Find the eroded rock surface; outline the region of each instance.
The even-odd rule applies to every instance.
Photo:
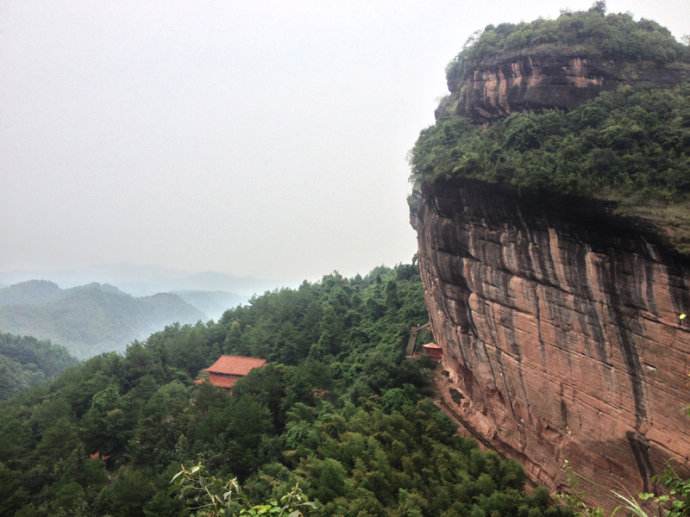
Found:
[[[652,487],[651,477],[669,462],[686,469],[690,466],[690,421],[686,413],[690,402],[690,327],[678,315],[690,311],[690,267],[686,259],[668,250],[660,239],[635,222],[611,216],[605,206],[591,201],[516,193],[509,188],[464,179],[426,185],[413,206],[411,219],[419,240],[419,263],[434,335],[444,351],[443,366],[447,379],[441,393],[450,409],[485,443],[522,463],[531,478],[555,489],[576,486],[591,502],[612,506],[610,489],[635,493]]]
[[[609,60],[576,52],[566,53],[523,53],[494,56],[481,62],[471,69],[448,77],[448,87],[451,93],[441,103],[436,112],[437,118],[455,115],[467,116],[475,120],[491,120],[503,117],[513,112],[546,108],[570,109],[594,97],[603,91],[614,89],[624,83],[629,85],[670,86],[690,76],[689,66],[676,63],[670,65],[642,62],[631,64],[622,64]]]

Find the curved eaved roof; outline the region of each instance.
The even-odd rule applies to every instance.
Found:
[[[244,376],[248,374],[252,369],[262,367],[267,363],[266,359],[246,356],[232,355],[222,355],[209,367],[206,369],[209,373],[229,375]]]

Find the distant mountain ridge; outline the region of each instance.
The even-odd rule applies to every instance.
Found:
[[[6,287],[0,287],[0,306],[11,305],[46,303],[58,299],[61,294],[61,290],[57,284],[46,280],[32,280],[23,282]]]
[[[191,272],[171,269],[153,265],[115,264],[83,268],[78,270],[24,271],[0,271],[0,287],[39,278],[49,279],[63,286],[77,286],[93,281],[115,285],[124,291],[135,296],[144,296],[162,292],[195,291],[222,291],[236,294],[247,300],[250,296],[287,284],[285,279],[277,280],[240,276],[219,272],[208,271],[202,272]]]
[[[225,311],[246,301],[246,298],[236,294],[222,291],[181,290],[183,291],[174,291],[173,294],[177,295],[186,302],[195,307],[207,315],[210,319],[218,319]]]
[[[31,280],[0,289],[0,330],[14,334],[29,335],[61,343],[76,357],[83,358],[107,351],[122,351],[133,340],[143,338],[171,323],[192,323],[207,319],[206,314],[176,294],[162,293],[144,297],[134,297],[109,284],[93,283],[62,290],[56,283],[40,280]]]

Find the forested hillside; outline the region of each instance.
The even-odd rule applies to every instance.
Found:
[[[115,350],[123,351],[128,343],[135,339],[142,338],[172,322],[190,323],[206,319],[206,315],[174,294],[164,293],[138,298],[128,294],[111,285],[94,283],[62,290],[55,283],[44,281],[29,281],[0,289],[0,330],[21,335],[28,335],[61,343],[77,358],[86,358],[102,352]]]
[[[51,385],[0,405],[0,514],[21,516],[86,515],[140,516],[187,515],[205,500],[185,499],[170,481],[182,464],[202,463],[215,480],[237,478],[241,488],[225,506],[229,515],[238,514],[241,508],[294,493],[295,484],[316,506],[303,511],[316,515],[402,516],[573,515],[554,505],[544,490],[524,493],[525,477],[519,465],[478,449],[472,441],[458,437],[453,424],[428,400],[430,362],[404,359],[404,347],[409,327],[427,321],[418,274],[415,266],[399,266],[394,269],[378,268],[365,277],[346,279],[335,273],[316,283],[304,283],[297,289],[285,289],[253,299],[249,305],[228,311],[218,323],[170,327],[141,343],[133,343],[124,356],[112,353],[96,357],[62,375]],[[208,385],[195,386],[192,379],[223,352],[266,357],[271,363],[238,382],[232,396]]]
[[[77,360],[70,355],[65,348],[45,341],[39,341],[31,337],[23,337],[0,333],[0,399],[5,399],[30,387],[53,378],[69,367],[77,364]]]

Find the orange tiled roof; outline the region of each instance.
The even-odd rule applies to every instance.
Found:
[[[211,374],[215,373],[219,374],[243,376],[246,375],[255,368],[263,367],[267,363],[266,359],[245,356],[227,355],[222,355],[217,359],[215,363],[206,369]]]

